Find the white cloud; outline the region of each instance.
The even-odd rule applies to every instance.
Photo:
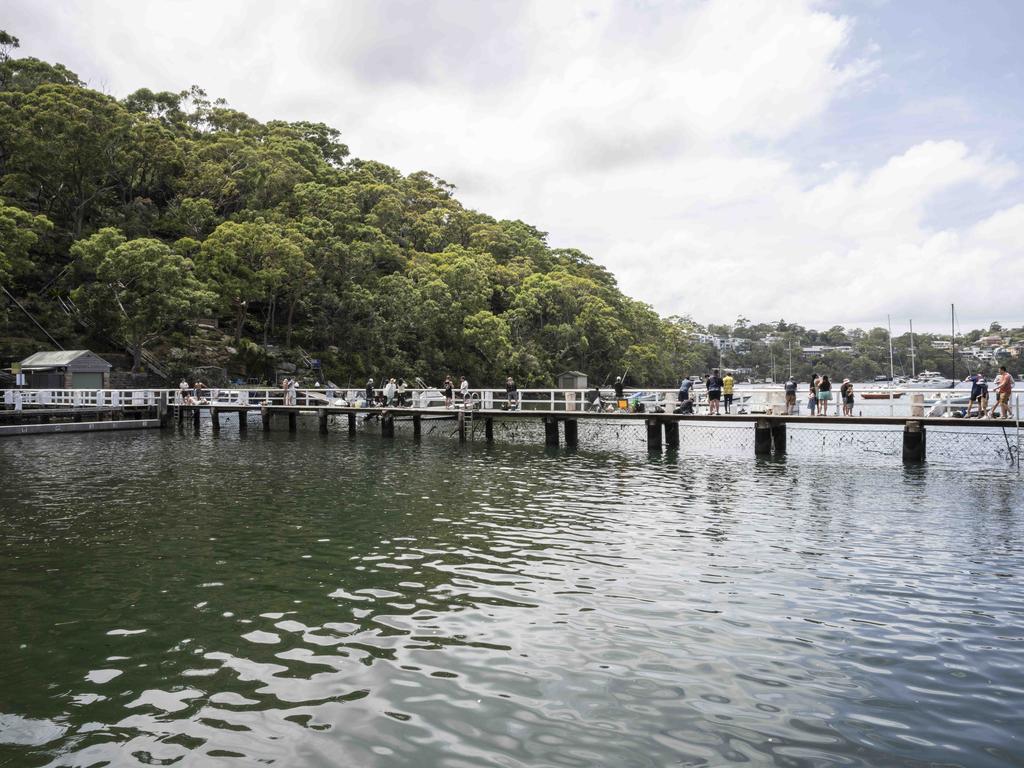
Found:
[[[694,316],[731,320],[738,314],[765,319],[787,318],[820,325],[839,323],[872,324],[889,315],[941,319],[951,302],[965,300],[977,305],[961,307],[966,315],[989,316],[994,302],[1002,303],[1011,314],[1024,273],[1024,253],[1017,225],[1024,220],[1024,206],[1012,207],[965,231],[927,229],[922,224],[930,201],[945,190],[963,185],[999,186],[1018,173],[1011,163],[970,153],[962,144],[947,141],[922,143],[866,174],[847,170],[816,186],[804,187],[798,174],[788,168],[777,167],[775,174],[732,176],[737,187],[748,190],[734,205],[704,206],[676,219],[670,230],[656,239],[638,238],[618,242],[611,251],[611,263],[628,292],[650,295],[657,306],[702,307]],[[721,168],[720,177],[734,170],[747,175],[750,167],[735,163]]]
[[[409,172],[424,168],[458,185],[464,203],[500,217],[521,218],[551,233],[553,245],[582,247],[615,272],[625,290],[667,314],[685,312],[702,321],[728,321],[737,315],[823,324],[879,321],[887,313],[915,316],[915,325],[943,316],[950,301],[989,307],[1017,300],[1013,281],[1021,278],[1021,206],[1010,198],[1003,212],[953,228],[926,224],[940,197],[1001,189],[1018,173],[1013,163],[940,134],[908,147],[874,169],[837,162],[818,146],[813,170],[803,171],[795,149],[802,131],[831,119],[831,106],[892,73],[877,70],[877,48],[851,49],[856,20],[823,10],[812,0],[717,0],[683,5],[666,2],[476,2],[468,0],[296,3],[188,0],[171,3],[96,0],[88,4],[49,4],[8,0],[8,30],[22,37],[27,53],[62,62],[119,96],[141,86],[179,90],[195,82],[259,118],[319,119],[339,127],[356,155],[383,160]]]

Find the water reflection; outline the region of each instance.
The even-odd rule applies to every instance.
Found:
[[[788,765],[1001,765],[1015,758],[1016,717],[1024,690],[1021,589],[1021,485],[1008,476],[806,459],[672,453],[568,451],[533,445],[466,445],[427,436],[421,441],[282,432],[240,441],[227,425],[219,437],[191,432],[70,437],[61,441],[15,440],[0,444],[0,525],[0,757],[19,765],[165,764],[390,765],[718,765],[735,762]]]

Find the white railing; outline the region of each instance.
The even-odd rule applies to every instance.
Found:
[[[158,405],[164,395],[169,405],[194,404],[245,407],[262,405],[292,405],[309,409],[344,404],[366,408],[365,390],[351,388],[301,388],[293,397],[280,388],[244,386],[196,389],[51,389],[0,389],[0,406],[18,409],[29,407],[69,408],[96,408]],[[966,411],[969,395],[968,390],[903,389],[864,389],[857,390],[853,410],[854,416],[875,416],[918,417],[960,415]],[[473,408],[551,411],[575,411],[594,410],[592,389],[523,388],[509,396],[503,388],[471,389],[468,398]],[[677,389],[628,389],[624,391],[625,409],[611,389],[601,388],[601,410],[616,412],[635,409],[636,403],[642,403],[647,412],[673,412],[679,404]],[[751,413],[786,414],[784,389],[781,385],[763,386],[736,385],[732,413]],[[446,401],[440,389],[408,389],[401,397],[404,406],[445,409]],[[707,393],[703,386],[696,386],[690,390],[696,413],[708,413]],[[823,410],[829,416],[843,413],[838,390],[833,390],[833,398]],[[795,414],[808,415],[808,392],[798,390]],[[899,394],[898,398],[870,400],[860,396],[871,392]],[[449,406],[456,409],[466,407],[457,390]],[[1018,395],[1012,409],[1014,420],[1020,416]],[[993,394],[989,400],[989,412],[996,401]],[[381,398],[382,390],[376,389],[375,398]]]
[[[0,390],[0,404],[18,410],[28,406],[58,409],[67,408],[97,408],[139,406],[153,406],[158,404],[161,390],[145,389],[116,390],[112,389],[91,390],[85,389],[55,389],[51,390],[19,389]]]

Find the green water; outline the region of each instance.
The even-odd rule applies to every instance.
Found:
[[[994,766],[1024,764],[1020,721],[1024,696],[1024,490],[1005,469],[975,470],[801,457],[757,462],[746,451],[706,456],[691,452],[653,456],[618,445],[618,432],[593,441],[606,450],[552,451],[534,443],[461,446],[439,435],[385,440],[373,432],[237,434],[229,424],[218,437],[177,431],[7,439],[0,446],[0,765],[20,766],[404,766],[931,765]]]

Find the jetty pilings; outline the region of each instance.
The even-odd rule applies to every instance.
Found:
[[[679,422],[675,421],[670,421],[666,420],[663,422],[664,434],[664,441],[666,446],[671,449],[675,449],[679,447],[680,443]]]
[[[662,449],[662,422],[656,418],[647,418],[646,423],[648,449],[653,451]]]
[[[576,448],[578,445],[578,421],[575,419],[566,419],[564,422],[564,433],[565,445],[570,448]]]
[[[771,440],[773,448],[773,452],[777,455],[785,455],[787,447],[787,427],[785,421],[776,421],[771,423]]]
[[[552,416],[544,417],[545,437],[545,445],[556,447],[559,445],[559,440],[558,419]]]
[[[920,463],[925,460],[926,452],[926,430],[924,424],[919,421],[909,421],[905,423],[903,435],[902,458],[904,463]]]
[[[755,455],[770,455],[772,447],[772,437],[771,422],[766,419],[758,419],[754,425],[754,451]]]

